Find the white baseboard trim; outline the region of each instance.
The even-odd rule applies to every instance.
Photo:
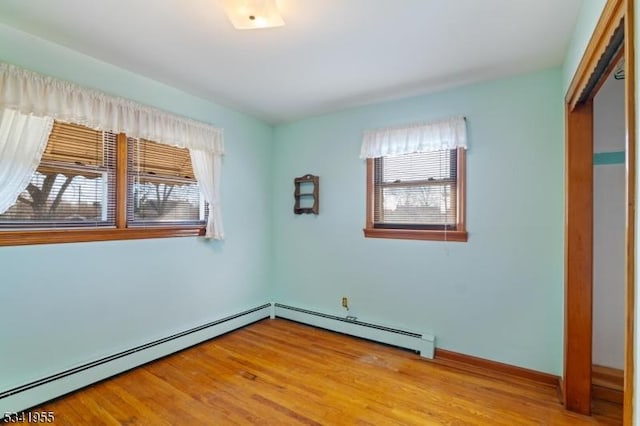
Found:
[[[435,338],[432,334],[415,332],[354,320],[295,307],[274,303],[276,317],[288,319],[310,325],[387,344],[409,349],[419,352],[422,357],[433,359],[435,347]]]
[[[66,370],[14,388],[0,391],[0,413],[19,412],[38,405],[78,389],[141,365],[250,324],[270,316],[272,309],[271,303],[260,306],[161,339]]]

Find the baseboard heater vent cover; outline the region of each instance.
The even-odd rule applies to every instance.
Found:
[[[279,317],[322,328],[375,341],[417,351],[422,357],[433,359],[435,347],[435,336],[428,334],[402,330],[386,326],[364,322],[305,309],[274,303],[274,317]]]
[[[84,364],[60,372],[8,390],[0,390],[0,413],[9,412],[19,412],[35,406],[52,399],[138,366],[234,330],[268,317],[272,308],[272,304],[268,303],[263,305],[198,326],[124,351]]]

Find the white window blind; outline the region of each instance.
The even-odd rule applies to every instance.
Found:
[[[446,230],[456,229],[457,213],[457,150],[444,150],[434,152],[406,154],[398,156],[376,158],[374,165],[374,228]]]

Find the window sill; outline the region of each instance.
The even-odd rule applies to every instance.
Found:
[[[115,229],[111,228],[101,229],[94,228],[90,229],[61,229],[39,230],[0,231],[0,246],[10,246],[44,244],[104,241],[142,239],[197,236],[205,235],[205,227],[154,227],[152,228],[133,228]]]
[[[365,238],[372,238],[402,239],[415,240],[448,241],[455,242],[468,242],[468,233],[465,231],[451,231],[417,230],[397,229],[363,228]]]

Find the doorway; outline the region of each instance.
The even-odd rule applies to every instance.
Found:
[[[594,170],[593,201],[593,321],[592,344],[592,399],[599,404],[593,406],[596,413],[604,405],[601,401],[622,405],[623,395],[625,323],[624,313],[625,291],[625,177],[626,142],[625,125],[624,60],[616,58],[615,65],[594,97],[594,145],[593,166]]]
[[[592,398],[594,261],[593,256],[594,224],[594,171],[593,167],[594,119],[594,98],[620,60],[624,60],[624,117],[625,135],[624,216],[624,306],[625,310],[624,327],[624,424],[632,425],[633,415],[633,387],[635,267],[635,131],[635,81],[634,0],[608,0],[566,96],[566,160],[565,261],[565,352],[562,394],[567,409],[590,415]]]

